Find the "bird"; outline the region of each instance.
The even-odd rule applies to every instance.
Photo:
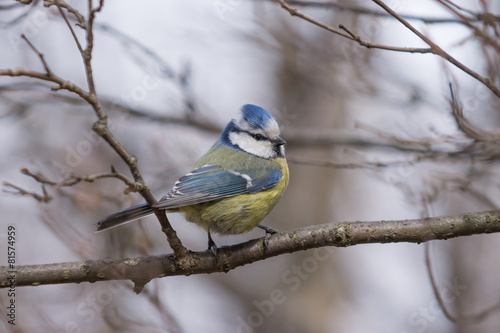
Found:
[[[171,213],[180,212],[187,221],[195,224],[207,232],[209,249],[216,255],[216,245],[210,234],[228,235],[246,233],[257,227],[266,231],[265,246],[273,233],[278,231],[259,223],[270,213],[282,196],[289,183],[289,171],[285,155],[285,140],[280,137],[280,130],[277,122],[271,114],[261,107],[250,104],[242,106],[235,116],[227,125],[211,148],[199,159],[188,173],[178,179],[168,193],[151,206],[147,203],[128,208],[108,216],[97,223],[97,231],[108,229],[142,218],[153,213],[153,208]]]

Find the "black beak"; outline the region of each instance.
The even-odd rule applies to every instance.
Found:
[[[272,141],[272,143],[278,146],[280,146],[286,144],[286,141],[280,137],[279,136],[275,138]]]

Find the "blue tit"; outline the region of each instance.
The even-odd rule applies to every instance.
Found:
[[[242,107],[235,117],[227,125],[214,145],[203,155],[189,172],[176,181],[172,189],[152,207],[168,212],[180,212],[188,222],[192,222],[207,231],[210,247],[215,246],[209,233],[224,235],[246,233],[258,226],[268,233],[274,233],[274,229],[259,224],[271,211],[280,199],[288,184],[289,174],[284,148],[285,140],[281,139],[278,123],[266,110],[258,106],[247,104]],[[148,204],[141,204],[113,214],[98,222],[97,230],[103,230],[136,220],[153,213],[153,208]]]

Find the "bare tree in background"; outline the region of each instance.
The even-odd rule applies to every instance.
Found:
[[[104,4],[88,2],[87,14],[63,1],[43,1],[54,19],[64,22],[72,35],[85,69],[86,85],[52,70],[52,63],[27,35],[13,36],[15,42],[27,46],[38,59],[42,70],[19,68],[0,69],[0,75],[10,77],[0,88],[0,98],[5,109],[4,116],[27,117],[36,108],[48,109],[63,103],[78,112],[88,112],[88,104],[93,109],[95,118],[86,117],[82,123],[94,123],[86,134],[93,153],[83,157],[84,145],[74,141],[61,157],[38,139],[44,129],[33,125],[34,136],[25,138],[33,153],[49,151],[45,159],[59,161],[65,158],[66,163],[46,163],[40,169],[24,168],[21,172],[42,185],[41,193],[7,181],[3,190],[35,198],[38,202],[68,206],[70,211],[43,208],[42,220],[81,259],[96,259],[73,263],[17,267],[17,286],[107,280],[131,280],[139,293],[151,279],[168,275],[185,275],[227,271],[249,263],[286,253],[327,246],[348,246],[366,243],[417,242],[500,231],[500,214],[497,210],[499,75],[499,18],[486,2],[480,2],[478,10],[469,10],[450,1],[434,1],[447,14],[442,17],[408,16],[381,1],[360,5],[349,2],[263,1],[255,5],[268,38],[252,35],[253,43],[276,52],[276,99],[288,144],[288,157],[294,180],[284,201],[270,217],[280,223],[281,234],[272,237],[267,252],[259,239],[221,248],[217,262],[210,252],[190,252],[164,215],[156,214],[173,253],[168,255],[150,255],[167,252],[157,239],[151,241],[144,226],[111,232],[105,255],[95,248],[87,230],[67,222],[68,216],[78,219],[82,212],[92,210],[100,216],[135,203],[128,193],[137,192],[149,203],[156,201],[153,194],[165,188],[191,164],[166,155],[169,150],[175,156],[182,155],[183,148],[170,143],[166,150],[162,138],[146,139],[143,147],[128,133],[120,132],[120,126],[130,121],[142,121],[145,128],[156,122],[170,126],[178,136],[190,131],[212,136],[220,131],[219,126],[209,120],[210,103],[200,100],[192,87],[189,63],[175,69],[143,44],[96,20]],[[490,331],[495,324],[490,315],[497,312],[497,292],[485,295],[475,304],[476,286],[487,284],[498,290],[494,280],[481,273],[493,257],[478,261],[473,254],[484,241],[481,235],[454,240],[437,258],[446,255],[452,275],[467,279],[467,289],[457,291],[456,301],[448,302],[450,292],[437,282],[431,260],[427,263],[438,305],[449,319],[457,324],[457,332],[465,332],[473,324],[475,331]],[[130,57],[151,78],[143,81],[144,91],[159,79],[167,85],[172,112],[157,112],[122,99],[101,95],[94,81],[95,71],[92,61],[95,31],[100,31],[125,45]],[[343,212],[359,210],[357,198],[364,196],[351,186],[367,175],[394,186],[421,215],[411,222],[405,215],[399,221],[355,222],[321,225],[325,221],[344,220]],[[321,311],[325,304],[339,308],[349,300],[348,277],[338,272],[335,295],[324,294],[311,280],[301,290],[304,300],[322,298],[309,313],[297,310],[291,302],[283,311],[296,312],[290,325],[298,331],[327,332],[330,313]],[[437,101],[422,87],[407,81],[404,75],[378,65],[378,55],[385,53],[407,56],[408,68],[415,57],[432,57],[440,59],[441,90],[448,101]],[[455,48],[468,48],[476,57],[471,63],[453,56],[453,48],[445,47],[426,31],[438,25],[466,29],[470,37],[457,42]],[[151,289],[143,290],[164,321],[157,325],[169,331],[181,331],[176,318]],[[119,332],[142,324],[107,309],[103,317],[108,326]],[[3,24],[6,29],[29,17],[37,2],[4,7],[15,17]],[[63,110],[48,124],[39,119],[43,128],[59,133],[63,125],[80,132],[84,124],[67,124]],[[388,22],[398,22],[398,29],[408,32],[410,43],[399,46],[389,38]],[[418,330],[427,328],[431,320],[417,314],[410,324]],[[343,271],[346,264],[332,253],[331,266],[324,272]],[[375,116],[369,114],[369,107],[375,103],[396,108]],[[273,332],[280,319],[276,317],[257,327]],[[139,165],[129,147],[146,155],[147,165]],[[131,259],[102,260],[98,258],[137,255],[136,248],[143,257]],[[0,270],[1,285],[7,288],[8,266]],[[367,109],[360,117],[349,113],[355,106]],[[298,264],[310,257],[297,253],[293,260]],[[341,130],[354,120],[356,129]],[[154,181],[145,183],[142,174],[149,174]],[[333,326],[339,331],[346,327],[343,322]],[[223,10],[230,10],[232,5],[222,2]],[[47,317],[40,308],[39,321]],[[108,123],[108,115],[114,115],[113,124]],[[124,187],[117,189],[117,181],[124,182]],[[341,312],[334,322],[343,321]],[[255,327],[248,317],[247,327]],[[16,77],[36,79],[19,81]],[[116,288],[130,288],[119,283]]]

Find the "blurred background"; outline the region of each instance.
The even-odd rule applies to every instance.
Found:
[[[494,139],[499,126],[499,99],[478,81],[434,55],[369,49],[290,15],[275,2],[232,0],[166,2],[106,1],[96,20],[93,66],[97,92],[109,116],[113,134],[129,152],[138,157],[140,170],[157,198],[162,197],[215,141],[220,131],[242,104],[251,103],[264,107],[278,119],[286,145],[292,180],[283,198],[264,223],[280,230],[333,222],[408,219],[498,209],[498,145]],[[151,281],[140,295],[134,295],[130,281],[120,281],[17,288],[17,326],[10,325],[2,314],[1,332],[399,332],[499,332],[500,311],[494,311],[500,297],[499,236],[494,234],[431,242],[429,252],[437,287],[449,312],[460,320],[447,320],[432,290],[423,244],[374,244],[306,251],[272,258],[220,274],[171,277]],[[158,222],[153,217],[96,235],[95,223],[108,214],[144,201],[137,193],[124,195],[125,185],[117,179],[104,179],[69,187],[45,186],[49,202],[42,203],[7,184],[0,196],[0,264],[6,265],[6,231],[11,224],[17,231],[17,264],[38,264],[171,253]],[[20,172],[21,167],[59,183],[71,174],[84,175],[108,173],[111,165],[128,176],[128,169],[114,152],[90,130],[96,116],[88,104],[64,91],[50,92],[50,84],[25,78],[0,77],[0,179],[31,193],[44,194],[39,183]],[[499,3],[486,1],[390,1],[386,3],[462,63],[499,84]],[[19,36],[23,33],[40,50],[54,73],[87,89],[82,61],[68,28],[55,7],[44,8],[40,0],[28,6],[0,0],[0,68],[24,67],[44,71],[39,59]],[[326,4],[296,1],[290,5],[332,27],[342,24],[368,41],[390,46],[427,47],[417,37],[388,15],[370,1],[342,1]],[[176,213],[168,216],[183,243],[191,250],[205,250],[206,234]],[[471,134],[458,126],[450,105],[450,81],[467,120],[477,131]],[[213,238],[220,247],[264,236],[260,229],[246,235]],[[86,16],[86,1],[68,1]],[[6,290],[0,290],[0,302],[4,310],[9,301]],[[75,29],[83,44],[83,31]]]

